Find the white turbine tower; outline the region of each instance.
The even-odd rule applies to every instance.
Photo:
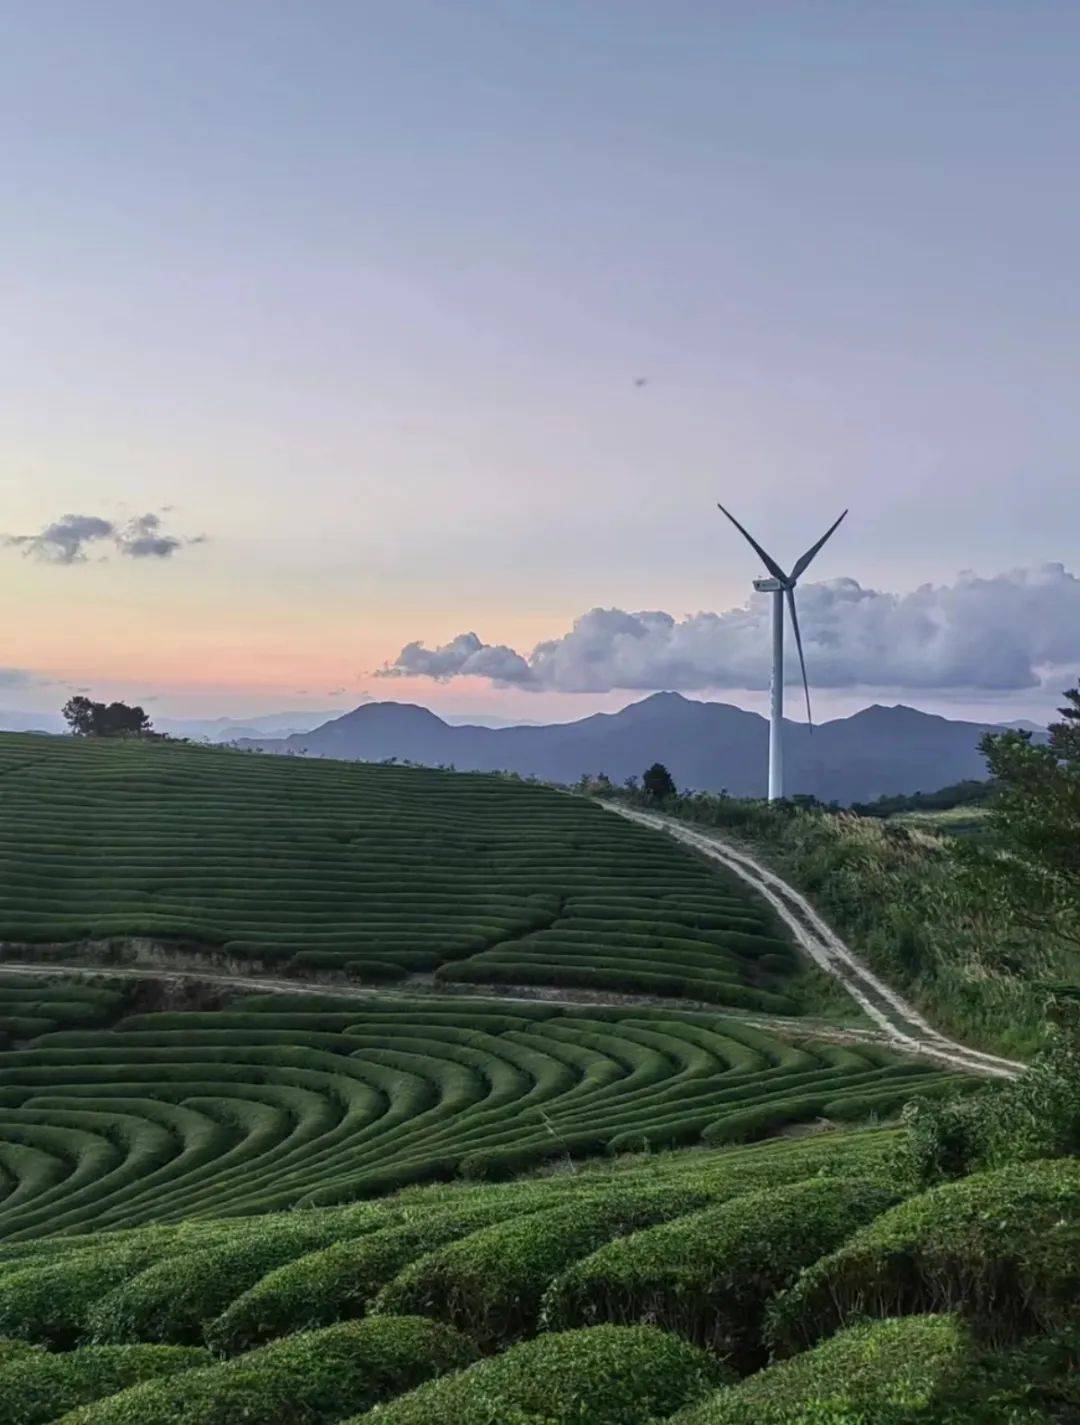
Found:
[[[797,646],[804,688],[809,729],[813,728],[806,668],[796,608],[794,592],[798,580],[847,514],[846,509],[820,539],[798,559],[788,575],[728,511],[718,503],[720,509],[758,554],[772,577],[753,580],[755,589],[773,595],[772,616],[772,668],[771,675],[768,798],[772,801],[783,797],[783,751],[782,740],[784,672],[784,603],[786,598]]]

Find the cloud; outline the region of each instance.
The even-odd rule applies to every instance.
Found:
[[[0,544],[21,548],[24,554],[47,563],[69,565],[86,562],[88,546],[109,543],[123,556],[138,559],[150,558],[165,559],[186,545],[201,542],[201,537],[190,539],[164,533],[161,528],[161,517],[156,513],[148,512],[119,525],[104,517],[81,514],[65,514],[34,535],[0,535]]]
[[[1055,667],[1080,668],[1080,580],[1058,562],[983,579],[967,571],[949,585],[925,585],[905,595],[866,588],[850,577],[799,586],[799,615],[811,683],[819,687],[1007,691],[1041,686],[1041,670]],[[563,636],[539,644],[526,656],[506,646],[484,644],[475,633],[466,633],[435,649],[411,642],[377,676],[423,676],[443,681],[466,675],[486,676],[498,685],[566,692],[767,687],[770,673],[769,595],[754,595],[745,605],[722,613],[701,612],[678,619],[665,612],[595,608],[582,615]],[[788,680],[798,680],[795,656],[786,663]]]
[[[161,533],[161,521],[159,516],[153,513],[147,513],[131,520],[115,534],[115,541],[121,553],[131,558],[169,558],[184,542],[178,537]]]
[[[528,685],[531,681],[531,670],[528,662],[519,654],[505,645],[485,645],[473,631],[459,635],[450,642],[435,649],[427,649],[418,641],[405,646],[393,664],[376,671],[375,676],[425,676],[440,681],[448,681],[451,677],[470,675],[485,676],[503,685],[519,684]]]
[[[25,670],[9,667],[0,667],[0,688],[21,688],[26,687],[37,681]]]
[[[34,535],[4,536],[4,544],[22,547],[24,552],[46,562],[65,565],[85,561],[87,545],[114,536],[113,523],[97,516],[66,514]]]

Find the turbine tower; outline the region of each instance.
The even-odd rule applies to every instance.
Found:
[[[784,604],[786,599],[798,652],[806,702],[808,725],[812,732],[813,727],[806,668],[797,614],[794,591],[798,580],[847,514],[846,509],[818,541],[797,560],[788,575],[726,508],[718,503],[718,507],[758,554],[771,577],[754,579],[755,590],[772,595],[772,664],[770,694],[770,713],[768,799],[772,801],[783,797],[783,748],[782,744],[784,667]]]

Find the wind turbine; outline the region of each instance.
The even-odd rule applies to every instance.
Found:
[[[761,558],[771,577],[755,579],[754,586],[757,591],[772,594],[772,664],[770,694],[768,797],[770,801],[783,798],[783,749],[782,745],[784,666],[784,603],[786,599],[798,652],[806,701],[808,725],[812,732],[813,727],[805,662],[797,614],[794,592],[798,580],[848,513],[846,509],[818,541],[798,559],[788,575],[753,538],[731,513],[718,502],[718,507]]]

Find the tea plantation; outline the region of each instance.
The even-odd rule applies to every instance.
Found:
[[[985,1425],[1075,1420],[1077,1398],[1069,1343],[1078,1324],[1077,1268],[1080,1165],[1071,1160],[1023,1165],[917,1193],[897,1172],[895,1132],[865,1131],[700,1153],[677,1152],[612,1166],[508,1183],[417,1187],[382,1200],[251,1218],[213,1218],[0,1246],[0,1418],[15,1425],[230,1425],[234,1422],[345,1422],[351,1425],[630,1425],[729,1422],[947,1422]],[[830,1315],[815,1312],[824,1291]]]
[[[239,998],[227,1010],[130,1016],[107,1030],[59,1030],[0,1054],[0,1232],[14,1237],[341,1201],[430,1178],[503,1176],[544,1159],[694,1142],[727,1143],[820,1117],[848,1120],[894,1111],[915,1092],[934,1093],[971,1082],[880,1050],[793,1043],[718,1015],[455,1000],[347,1000],[277,995]]]
[[[183,745],[0,736],[0,941],[21,960],[73,960],[85,968],[0,973],[0,1425],[798,1425],[1062,1425],[1080,1420],[1080,1162],[1065,1158],[1000,1167],[926,1189],[895,1117],[906,1101],[965,1095],[977,1082],[875,1046],[870,1037],[801,1032],[810,981],[765,908],[673,842],[569,795],[509,779],[388,766],[261,758]],[[94,974],[94,960],[142,947],[165,964],[275,972],[280,994],[184,983],[179,1008],[164,1008],[147,981]],[[625,992],[609,1004],[511,997],[513,984]],[[344,978],[393,988],[345,993]]]
[[[37,945],[138,936],[300,974],[335,970],[371,983],[431,972],[448,981],[557,985],[678,995],[732,1007],[789,1014],[800,1012],[796,956],[759,904],[664,838],[610,816],[586,800],[510,779],[391,766],[252,756],[196,746],[79,740],[0,734],[0,941]]]

